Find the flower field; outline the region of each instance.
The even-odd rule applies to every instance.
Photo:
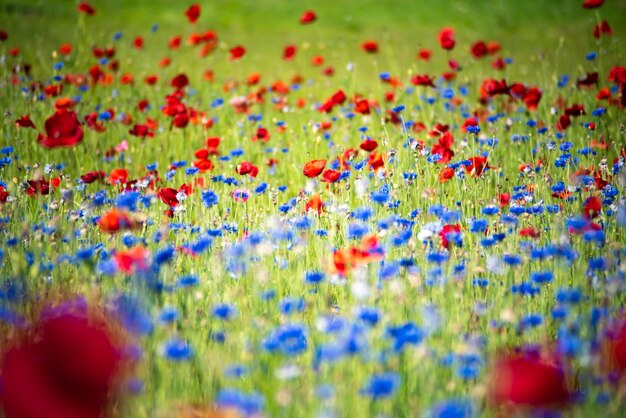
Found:
[[[626,197],[626,4],[613,0],[498,2],[329,2],[218,1],[205,3],[100,1],[76,2],[25,0],[0,3],[0,275],[0,414],[8,418],[199,417],[549,417],[624,416],[626,385]]]

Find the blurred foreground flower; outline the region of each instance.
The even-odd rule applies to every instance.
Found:
[[[533,351],[528,352],[520,351],[499,356],[494,362],[488,385],[490,389],[489,395],[492,403],[498,406],[516,408],[545,409],[558,408],[566,405],[572,400],[573,394],[566,378],[565,370],[557,357],[542,356],[539,352]]]
[[[0,360],[0,406],[7,418],[98,418],[110,416],[110,406],[115,397],[122,372],[126,362],[120,329],[111,323],[102,312],[88,308],[84,302],[72,303],[44,311],[37,322],[16,333],[18,337],[10,339],[5,345]]]

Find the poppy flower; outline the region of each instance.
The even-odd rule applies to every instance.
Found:
[[[113,258],[118,270],[126,274],[133,274],[137,272],[144,271],[149,267],[150,262],[148,250],[140,245],[138,245],[128,250],[118,251],[114,254]]]
[[[460,224],[446,224],[439,233],[439,236],[441,240],[441,244],[444,248],[448,249],[451,241],[456,242],[459,240],[452,240],[451,238],[456,235],[457,237],[460,233]]]
[[[140,226],[140,222],[133,218],[132,214],[126,211],[115,208],[113,208],[99,218],[98,225],[101,231],[107,233],[112,234],[121,231],[136,229]]]
[[[139,124],[135,124],[132,129],[129,130],[129,134],[142,138],[148,137],[152,137],[155,135],[154,134],[147,125]]]
[[[626,84],[626,67],[616,66],[614,66],[609,70],[608,81],[621,85]]]
[[[478,41],[471,45],[471,53],[474,58],[479,59],[487,55],[488,53],[488,49],[487,44],[483,41]]]
[[[539,238],[541,235],[541,231],[532,227],[527,227],[529,228],[524,228],[519,231],[519,235],[522,237],[529,238]]]
[[[10,195],[8,191],[6,190],[5,186],[1,185],[0,186],[0,203],[4,204],[5,203],[7,202],[8,198]]]
[[[325,170],[322,174],[322,181],[328,183],[334,183],[339,180],[341,176],[341,172],[340,172],[336,170],[328,169],[329,170]]]
[[[248,161],[244,161],[236,166],[236,173],[240,175],[245,175],[247,174],[254,178],[258,175],[258,167]]]
[[[195,23],[198,19],[200,17],[201,9],[199,4],[193,4],[186,10],[185,15],[190,23]]]
[[[46,148],[63,147],[71,147],[76,145],[83,140],[83,131],[75,113],[72,111],[61,111],[54,114],[45,121],[45,126],[46,136],[39,135],[38,140],[39,144]]]
[[[310,178],[314,178],[320,175],[326,166],[327,160],[323,159],[321,160],[313,160],[308,162],[304,165],[303,172],[305,176]]]
[[[82,175],[80,178],[83,183],[86,184],[90,184],[96,181],[97,180],[104,180],[106,177],[106,173],[103,171],[92,171]]]
[[[598,83],[598,73],[596,72],[589,72],[591,73],[587,73],[584,77],[579,78],[577,81],[577,87],[579,88],[584,87],[588,87],[599,84]]]
[[[438,40],[441,46],[445,50],[452,50],[455,46],[455,34],[453,29],[449,28],[445,28],[440,31],[438,36]]]
[[[365,52],[370,53],[377,53],[379,50],[378,43],[375,41],[369,40],[362,43],[361,47]]]
[[[583,8],[588,9],[593,9],[598,8],[602,6],[604,2],[604,0],[585,0],[582,5]]]
[[[452,151],[451,147],[454,141],[452,134],[448,130],[444,134],[439,137],[437,144],[433,146],[432,151],[433,154],[437,154],[442,157],[436,162],[440,164],[445,164],[449,162],[454,155],[454,151]]]
[[[320,66],[324,64],[324,57],[320,55],[316,55],[311,58],[311,65],[314,66]]]
[[[600,213],[602,208],[602,199],[596,196],[591,196],[584,202],[583,207],[583,215],[588,219],[593,219],[597,217]]]
[[[21,116],[20,118],[15,121],[15,125],[22,128],[29,128],[36,129],[36,128],[34,124],[30,119],[28,114]]]
[[[237,60],[241,58],[242,58],[246,51],[245,47],[238,45],[240,46],[236,46],[229,51],[230,55],[230,60]]]
[[[58,50],[61,55],[67,55],[71,54],[72,50],[73,49],[71,44],[65,43],[59,47],[59,50]]]
[[[480,156],[475,156],[477,157],[472,157],[467,160],[471,163],[464,166],[466,172],[471,176],[480,177],[483,172],[485,168],[491,168],[487,163],[487,158]]]
[[[314,22],[317,18],[317,17],[315,12],[311,10],[307,10],[301,15],[300,19],[300,23],[303,24],[310,24]]]
[[[49,310],[27,329],[23,336],[10,343],[3,354],[0,369],[0,379],[5,383],[0,394],[0,405],[6,416],[14,418],[36,417],[59,418],[94,418],[104,416],[114,396],[122,373],[125,360],[119,328],[103,314],[88,308],[72,306],[56,310]]]
[[[593,36],[597,39],[598,39],[603,35],[607,35],[609,36],[613,34],[612,29],[606,20],[603,20],[595,26],[593,32]]]
[[[429,75],[423,74],[425,75],[415,75],[415,76],[411,78],[411,82],[413,85],[420,86],[424,86],[435,87],[433,80]]]
[[[257,127],[257,131],[253,138],[252,137],[253,142],[261,141],[265,143],[269,141],[270,137],[270,135],[267,129],[263,127],[259,127],[258,129]]]
[[[4,31],[5,30],[0,30],[0,41],[6,41],[8,38],[8,32]]]
[[[79,13],[83,13],[88,15],[91,16],[95,15],[96,11],[94,7],[84,0],[83,2],[79,3],[77,7],[77,9]]]
[[[286,60],[291,60],[295,57],[297,50],[296,46],[294,45],[288,45],[284,48],[283,53],[283,59]]]
[[[365,151],[369,152],[374,151],[378,146],[378,142],[370,138],[369,137],[360,144],[360,148]]]
[[[319,216],[320,215],[324,209],[324,203],[321,199],[320,195],[319,194],[315,194],[309,198],[305,205],[305,211],[308,212],[309,210],[313,210],[317,212]]]
[[[556,128],[558,131],[562,131],[568,128],[571,124],[571,120],[569,115],[568,114],[564,114],[559,117],[559,118],[556,125]]]
[[[354,111],[357,113],[361,114],[366,115],[370,114],[370,110],[369,103],[366,99],[356,100]]]
[[[511,197],[510,193],[502,193],[500,194],[499,195],[499,203],[500,207],[504,207],[508,205],[510,201]]]
[[[182,73],[174,77],[171,82],[171,86],[179,90],[183,89],[189,84],[189,80],[186,74]]]
[[[178,190],[171,188],[163,188],[157,191],[157,195],[161,200],[164,203],[171,207],[175,207],[178,205],[179,201],[177,197]]]
[[[542,93],[537,87],[532,87],[527,90],[522,99],[527,108],[532,111],[536,110],[540,101],[542,97]]]
[[[125,169],[121,169],[117,168],[119,169],[114,169],[109,173],[108,182],[109,184],[114,185],[118,184],[121,185],[125,184],[127,182],[129,175],[128,171]]]
[[[374,151],[369,154],[367,162],[368,166],[374,171],[378,171],[384,168],[384,162],[383,153],[382,153]]]
[[[432,53],[429,49],[423,48],[419,50],[418,54],[418,58],[425,61],[429,61],[432,55]]]
[[[513,353],[511,354],[503,355],[496,359],[493,365],[489,383],[490,390],[489,395],[491,402],[496,405],[517,407],[546,408],[564,406],[572,400],[572,393],[567,382],[564,368],[560,364],[558,359],[541,358],[538,354]]]

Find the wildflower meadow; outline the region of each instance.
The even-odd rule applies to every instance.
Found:
[[[626,416],[626,167],[626,2],[619,0],[501,0],[378,1],[218,0],[197,3],[160,0],[0,0],[0,417],[13,418],[422,417],[426,418]]]

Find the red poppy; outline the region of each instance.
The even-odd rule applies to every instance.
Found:
[[[1,360],[0,378],[5,384],[0,395],[0,403],[7,416],[15,418],[28,417],[71,418],[93,418],[105,415],[121,373],[124,357],[119,331],[102,313],[73,306],[43,314],[39,321],[27,329],[25,335],[9,345]]]
[[[585,0],[582,5],[583,8],[588,9],[593,9],[598,8],[602,6],[604,2],[604,0]]]
[[[171,82],[171,86],[179,90],[183,89],[189,84],[189,80],[186,74],[185,73],[181,73],[174,77]]]
[[[195,23],[198,19],[200,17],[201,9],[199,4],[193,4],[186,10],[185,15],[190,23]]]
[[[6,31],[2,30],[0,30],[0,41],[6,41],[8,38],[8,33]]]
[[[258,173],[258,167],[248,161],[244,161],[237,165],[235,169],[236,173],[240,175],[244,175],[248,174],[252,177],[256,177]]]
[[[451,147],[454,141],[452,134],[448,130],[444,134],[439,137],[437,144],[433,146],[432,153],[440,155],[442,157],[436,162],[440,164],[445,164],[449,162],[454,155],[454,151],[452,151]]]
[[[256,133],[253,138],[252,137],[253,142],[261,141],[265,143],[269,141],[270,137],[270,135],[267,129],[263,127],[259,127]]]
[[[327,160],[323,159],[321,160],[313,160],[308,162],[304,165],[303,172],[304,175],[310,178],[314,178],[320,175],[326,166]]]
[[[423,48],[418,52],[418,58],[425,61],[429,61],[432,55],[432,53],[429,49]]]
[[[439,43],[444,50],[452,50],[455,45],[455,34],[453,29],[449,28],[445,28],[440,31],[438,37]]]
[[[309,198],[305,205],[305,211],[307,212],[310,210],[318,211],[316,212],[321,215],[322,212],[324,208],[324,204],[319,194],[315,194]]]
[[[367,163],[370,168],[375,171],[378,171],[384,168],[384,162],[383,153],[382,153],[374,151],[369,154]]]
[[[354,109],[356,113],[367,115],[370,114],[370,110],[369,103],[366,99],[360,99],[355,102],[355,107]]]
[[[559,118],[556,125],[556,129],[560,131],[562,131],[568,128],[571,124],[571,120],[569,115],[568,114],[564,114],[559,117]]]
[[[597,217],[600,213],[602,208],[602,199],[596,196],[591,196],[584,202],[583,209],[583,215],[588,219],[593,219]]]
[[[498,357],[493,365],[493,372],[490,377],[489,385],[490,389],[489,393],[491,402],[497,405],[506,405],[510,406],[544,408],[562,406],[566,404],[571,400],[572,394],[566,380],[565,371],[557,360],[542,358],[537,355],[513,353]]]
[[[464,166],[466,172],[471,176],[480,177],[483,172],[485,168],[491,168],[487,163],[487,158],[480,156],[476,156],[468,159],[471,164]]]
[[[234,48],[230,49],[230,60],[237,60],[241,58],[245,54],[246,50],[244,47],[239,45],[240,46],[235,46]]]
[[[54,190],[50,181],[43,178],[37,179],[27,180],[25,184],[26,188],[25,189],[26,194],[30,196],[43,195],[47,195]]]
[[[40,134],[38,138],[38,143],[46,148],[63,147],[71,147],[76,145],[83,140],[83,131],[75,113],[72,111],[61,111],[54,114],[45,121],[46,137]]]
[[[22,128],[29,128],[36,129],[36,128],[34,124],[30,119],[28,114],[21,116],[20,118],[15,121],[15,125]]]
[[[377,141],[374,140],[370,138],[365,139],[360,145],[360,148],[365,151],[369,152],[373,151],[377,148],[378,144]]]
[[[626,67],[616,66],[614,66],[609,70],[608,81],[621,85],[626,84]]]
[[[103,171],[91,171],[81,176],[81,181],[86,184],[90,184],[96,181],[97,180],[104,180],[106,177],[106,173]]]
[[[148,137],[152,137],[155,135],[154,134],[150,128],[146,125],[142,124],[135,124],[132,129],[129,130],[129,134],[139,137],[143,138]]]
[[[288,45],[284,48],[283,55],[283,59],[286,60],[291,60],[295,57],[297,50],[297,49],[295,45]]]
[[[171,207],[176,207],[179,202],[177,196],[178,190],[171,188],[163,188],[158,190],[157,195],[161,200],[162,202]]]
[[[439,236],[441,240],[441,244],[444,248],[448,249],[450,243],[448,239],[451,235],[456,235],[460,234],[460,224],[446,224],[439,233]]]
[[[149,75],[144,78],[145,83],[149,85],[155,85],[159,78],[158,75]]]
[[[526,92],[523,98],[523,100],[527,108],[532,111],[536,110],[540,101],[542,97],[542,93],[539,89],[535,87],[530,87]]]
[[[301,15],[300,19],[300,23],[303,24],[309,24],[314,22],[317,18],[316,14],[315,12],[311,10],[307,10]]]
[[[596,24],[593,31],[593,35],[595,38],[599,38],[603,35],[609,35],[609,37],[613,33],[611,28],[606,20],[602,20],[600,23]]]
[[[318,110],[321,112],[325,112],[327,113],[331,112],[334,106],[339,105],[344,103],[347,98],[343,90],[339,90],[328,99],[327,99],[325,103],[320,106]]]
[[[342,173],[336,170],[328,169],[323,172],[322,177],[322,181],[328,183],[334,183],[339,180],[341,174]]]
[[[506,65],[505,61],[500,57],[498,57],[492,61],[491,65],[493,69],[501,71],[505,69]]]
[[[416,75],[412,77],[411,82],[413,85],[420,86],[429,86],[434,88],[435,86],[433,82],[433,80],[429,75],[423,74],[425,75]]]
[[[72,50],[73,49],[71,44],[65,43],[59,47],[59,53],[62,55],[67,55],[71,54]]]
[[[370,53],[376,53],[379,51],[378,44],[376,41],[369,40],[362,43],[361,47],[365,52]]]
[[[5,203],[6,203],[10,194],[9,193],[2,184],[1,186],[0,184],[0,203],[4,204]]]
[[[140,223],[132,217],[132,214],[126,211],[115,208],[113,208],[99,218],[98,225],[101,231],[106,233],[113,234],[122,231],[135,229],[139,227]]]
[[[519,235],[522,237],[529,238],[539,238],[541,235],[541,231],[532,227],[526,227],[528,228],[524,228],[519,231]]]
[[[133,46],[137,49],[142,49],[144,46],[144,40],[142,36],[137,36],[133,41]]]
[[[584,77],[579,78],[577,81],[577,86],[578,88],[583,87],[588,87],[599,84],[598,83],[598,73],[596,72],[589,72],[591,73],[587,73]]]
[[[318,55],[311,57],[311,65],[314,66],[320,66],[324,64],[324,57],[319,55]]]
[[[118,251],[113,258],[119,271],[120,271],[126,274],[133,274],[139,271],[143,271],[147,269],[149,265],[149,251],[140,245],[138,245],[128,250]]]
[[[85,1],[82,2],[77,5],[77,9],[79,13],[83,13],[88,15],[91,16],[95,15],[96,11],[95,8]]]
[[[573,105],[565,109],[565,113],[569,116],[575,117],[583,115],[587,115],[585,111],[584,106],[577,104],[573,104]]]
[[[511,197],[510,193],[502,193],[500,194],[499,195],[499,203],[500,207],[504,207],[508,205],[510,201]]]
[[[479,59],[487,55],[488,53],[488,49],[487,44],[483,41],[478,41],[471,45],[471,54],[472,54],[474,58]]]
[[[128,171],[125,169],[116,168],[118,169],[113,169],[110,173],[108,179],[108,183],[112,185],[118,185],[116,184],[122,185],[127,183],[129,175]]]

